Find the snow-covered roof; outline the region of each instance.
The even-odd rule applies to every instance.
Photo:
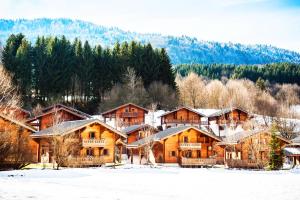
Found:
[[[146,124],[142,124],[138,125],[132,125],[127,127],[122,130],[122,132],[123,132],[127,134],[129,134],[137,130],[140,130],[147,127],[151,127],[150,125]]]
[[[260,129],[256,130],[251,130],[239,132],[235,133],[234,135],[226,136],[220,144],[236,144],[240,142],[242,140],[248,137],[252,136],[256,134],[262,133],[266,133],[270,134],[270,133],[269,129]],[[278,138],[288,143],[290,143],[290,141],[284,138],[278,134],[277,137]]]
[[[297,137],[293,139],[292,140],[292,144],[299,144],[300,146],[300,136]]]
[[[83,120],[67,121],[63,122],[59,124],[55,125],[32,134],[31,136],[34,137],[53,136],[54,134],[57,135],[65,135],[70,133],[81,129],[87,126],[95,123],[99,124],[116,133],[126,138],[127,138],[126,134],[125,134],[122,132],[117,130],[103,122],[97,119],[85,119],[87,120]]]
[[[198,128],[193,126],[177,126],[179,127],[174,127],[166,129],[150,136],[137,141],[132,143],[133,144],[128,145],[128,147],[133,146],[131,147],[136,147],[145,145],[148,142],[152,140],[155,141],[159,141],[164,139],[173,135],[175,135],[189,129],[194,129],[199,131],[217,140],[217,141],[221,141],[221,139],[213,134],[204,130]]]
[[[200,113],[202,113],[206,116],[208,116],[221,110],[219,109],[207,109],[202,108],[198,109],[193,109]]]
[[[284,149],[284,154],[288,156],[296,155],[300,155],[300,147],[287,147],[285,148]]]

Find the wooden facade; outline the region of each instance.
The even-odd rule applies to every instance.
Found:
[[[36,162],[37,160],[37,156],[36,152],[38,147],[37,143],[32,140],[31,140],[30,136],[35,130],[34,128],[16,119],[13,119],[4,115],[0,113],[0,134],[9,134],[10,136],[9,138],[5,138],[10,141],[10,145],[13,145],[17,143],[21,142],[22,145],[28,147],[27,152],[23,152],[25,156],[27,157],[22,159],[26,159],[31,162]],[[21,139],[21,141],[18,140]],[[12,160],[14,159],[13,157]]]
[[[214,151],[214,147],[215,143],[221,141],[219,138],[207,132],[201,130],[195,127],[190,126],[186,127],[171,128],[160,132],[154,135],[154,143],[152,146],[152,151],[155,158],[155,163],[177,163],[183,166],[204,166],[216,164],[216,152]],[[128,146],[129,150],[130,148],[131,157],[139,155],[140,159],[147,156],[144,148],[148,144],[139,141]]]
[[[102,115],[104,118],[105,123],[107,119],[114,119],[115,121],[115,127],[127,127],[133,125],[137,125],[144,124],[145,122],[145,114],[149,113],[148,112],[148,110],[132,103],[129,103],[125,104],[110,110],[102,113]]]
[[[235,124],[239,124],[244,122],[248,120],[250,117],[249,113],[239,108],[226,108],[228,109],[221,110],[209,116],[208,115],[208,120],[209,124],[217,124],[221,126],[224,125]]]
[[[58,132],[65,137],[70,134],[78,136],[79,141],[77,142],[79,151],[70,158],[69,157],[68,164],[75,166],[83,165],[81,166],[90,165],[101,165],[106,163],[110,163],[121,162],[121,156],[125,151],[124,141],[127,136],[100,121],[96,119],[89,119],[87,120],[71,121],[65,122],[57,126],[57,130],[61,130]],[[37,142],[39,147],[38,151],[39,156],[38,162],[53,162],[53,148],[52,141],[51,128],[49,128],[32,135],[32,138]]]
[[[207,121],[202,121],[201,119],[206,116],[190,108],[186,107],[182,107],[175,110],[168,112],[161,116],[161,124],[166,126],[167,128],[176,126],[181,125],[188,125],[197,126],[199,127],[201,125],[208,125]]]
[[[140,125],[133,125],[126,128],[122,130],[127,136],[127,144],[130,144],[144,138],[153,134],[157,133],[159,131],[156,128],[151,126],[147,124],[144,124]]]
[[[42,130],[50,127],[54,124],[57,124],[57,121],[61,122],[66,121],[80,120],[87,119],[91,116],[82,112],[74,109],[74,108],[67,107],[60,104],[49,107],[43,110],[43,112],[39,115],[25,121],[34,127],[38,130]]]
[[[231,136],[226,139],[218,144],[220,147],[224,149],[224,159],[225,163],[228,167],[247,168],[263,168],[267,166],[269,160],[270,148],[271,135],[270,131],[266,130],[259,130],[255,131],[247,131],[239,133],[236,135]],[[280,136],[277,136],[280,142],[280,149],[283,150],[284,146],[290,143],[290,141]]]

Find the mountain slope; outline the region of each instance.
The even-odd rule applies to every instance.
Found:
[[[222,43],[206,41],[200,41],[195,38],[185,36],[179,37],[169,36],[165,36],[158,34],[141,34],[133,32],[128,32],[115,28],[110,28],[93,24],[88,22],[77,20],[61,19],[9,20],[0,19],[0,42],[4,43],[11,33],[22,33],[33,42],[38,35],[64,35],[71,40],[77,37],[83,40],[87,40],[94,44],[100,44],[104,46],[111,46],[117,41],[121,42],[126,41],[136,40],[144,43],[149,42],[155,47],[163,47],[167,49],[173,64],[192,63],[199,63],[208,64],[213,63],[236,64],[263,64],[277,62],[287,62],[300,63],[300,54],[295,52],[266,45],[247,45],[228,43]]]

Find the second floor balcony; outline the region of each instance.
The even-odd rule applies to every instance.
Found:
[[[203,125],[208,125],[208,121],[202,121],[199,119],[164,119],[164,123],[171,124],[188,124]]]
[[[138,112],[122,112],[120,115],[120,117],[125,118],[131,118],[138,117]]]
[[[201,143],[181,143],[179,144],[180,148],[181,149],[201,149]]]
[[[82,142],[82,146],[85,147],[104,147],[105,145],[105,139],[83,139]]]

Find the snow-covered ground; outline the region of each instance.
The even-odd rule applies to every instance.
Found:
[[[234,199],[245,200],[298,200],[300,197],[300,170],[282,171],[273,172],[265,171],[230,170],[224,169],[193,169],[170,167],[154,168],[150,168],[142,166],[131,166],[129,165],[118,169],[102,168],[74,169],[50,170],[42,170],[38,169],[30,170],[0,172],[0,199],[65,199],[87,199],[110,200],[151,200],[170,199],[175,200],[180,199],[184,200],[201,199],[236,200]]]

